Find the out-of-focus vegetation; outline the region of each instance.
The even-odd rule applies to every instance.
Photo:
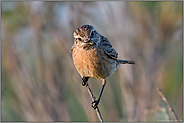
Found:
[[[113,46],[119,54],[119,58],[124,59],[130,59],[135,61],[136,65],[123,65],[117,69],[115,73],[107,79],[107,83],[99,107],[104,121],[159,121],[166,120],[163,111],[150,112],[157,107],[160,106],[168,110],[167,105],[163,101],[157,92],[156,87],[161,87],[164,94],[174,109],[179,119],[182,120],[182,103],[183,99],[182,94],[183,87],[182,78],[183,73],[182,34],[182,20],[183,16],[182,12],[183,2],[101,2],[5,2],[1,2],[2,8],[2,37],[1,41],[2,51],[2,62],[1,105],[2,121],[99,121],[94,110],[91,107],[91,100],[86,88],[81,85],[81,78],[77,72],[72,62],[70,49],[73,43],[73,32],[79,26],[85,24],[92,24],[98,32],[108,38],[111,42]],[[95,96],[98,97],[101,88],[101,84],[100,80],[90,79],[89,83]],[[171,120],[173,118],[170,111]]]

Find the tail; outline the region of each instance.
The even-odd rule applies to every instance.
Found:
[[[116,61],[120,64],[135,64],[135,62],[130,60],[123,60],[119,59]]]

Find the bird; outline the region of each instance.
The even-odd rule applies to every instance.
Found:
[[[135,64],[135,62],[131,60],[126,60],[118,59],[118,54],[111,44],[109,40],[108,39],[97,32],[92,25],[83,25],[78,27],[74,32],[73,35],[74,39],[74,43],[71,49],[73,61],[75,67],[82,78],[82,85],[86,87],[86,83],[89,79],[90,78],[94,78],[102,80],[102,86],[100,94],[98,100],[93,101],[91,106],[95,109],[96,109],[100,101],[106,82],[107,77],[108,77],[113,74],[116,69],[122,64]]]

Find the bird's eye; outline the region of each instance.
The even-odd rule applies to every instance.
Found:
[[[78,38],[79,41],[81,41],[81,38]]]

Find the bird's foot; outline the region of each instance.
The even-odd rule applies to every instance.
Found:
[[[84,86],[86,86],[86,82],[88,81],[89,77],[83,77],[82,80],[83,81],[82,84]]]
[[[96,109],[99,103],[99,100],[96,101],[96,100],[92,102],[92,106],[95,110]]]
[[[82,84],[84,87],[86,84],[86,82],[83,81]]]

